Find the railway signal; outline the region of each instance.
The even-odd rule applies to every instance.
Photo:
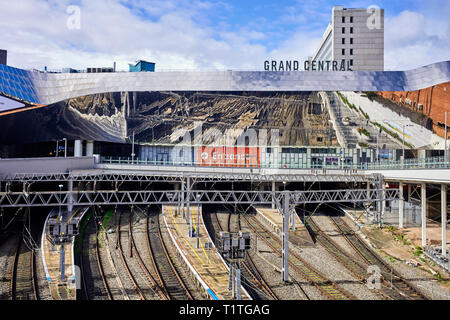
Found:
[[[241,282],[239,262],[243,261],[246,253],[251,247],[251,238],[250,233],[241,231],[232,233],[221,231],[216,235],[216,246],[221,255],[230,262],[230,267],[229,288],[232,292],[232,297],[235,298],[235,290],[237,293],[236,299],[241,301]]]

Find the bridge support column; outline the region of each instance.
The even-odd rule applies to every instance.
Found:
[[[86,148],[86,156],[88,157],[92,157],[94,153],[94,141],[87,141]]]
[[[400,182],[399,185],[399,229],[404,228],[404,202],[403,189],[404,185],[403,182]]]
[[[175,214],[177,217],[180,213],[180,197],[177,196],[176,199],[177,199],[176,204],[177,208],[176,206]],[[174,185],[174,190],[177,192],[181,191],[180,190],[180,185],[176,183]]]
[[[426,243],[427,238],[426,237],[426,215],[427,207],[426,188],[426,184],[422,182],[421,187],[421,213],[422,233],[422,248],[425,249],[427,242]]]
[[[181,184],[182,191],[181,196],[181,207],[183,219],[186,219],[185,210],[185,183],[184,179],[182,179]]]
[[[383,193],[384,188],[383,183],[384,185],[383,178],[381,175],[378,177],[378,181],[376,187],[378,191],[377,192],[377,209],[376,216],[377,214],[377,219],[376,224],[377,222],[380,228],[381,228],[382,224],[382,219],[381,219],[383,207],[383,199],[384,191]]]
[[[70,192],[68,196],[68,213],[71,214],[73,210],[73,205],[74,201],[73,194],[73,181],[68,181],[68,191]]]
[[[272,197],[272,209],[276,209],[275,197]],[[272,192],[276,192],[276,186],[275,181],[272,181]]]
[[[191,188],[190,179],[188,176],[187,181],[187,218],[189,221],[189,237],[192,237],[192,216],[190,210],[190,194]]]
[[[82,140],[75,140],[74,145],[74,157],[82,157]]]
[[[447,243],[446,235],[447,215],[447,185],[443,184],[441,186],[441,217],[442,237],[442,244],[441,242],[442,249],[442,255],[446,256],[446,241]]]
[[[366,225],[369,225],[369,216],[370,206],[370,202],[367,202],[366,205]],[[367,182],[366,189],[367,187],[367,199],[370,199],[370,182]]]
[[[382,207],[380,220],[382,216],[384,219],[386,212],[386,199],[385,201],[386,193],[386,186],[384,180],[382,183]]]
[[[290,214],[289,205],[289,199],[290,193],[286,192],[283,197],[282,204],[283,223],[282,230],[283,230],[282,235],[282,256],[283,264],[282,271],[283,281],[288,283],[289,279],[289,274],[288,265],[289,261],[288,259],[289,255],[288,251],[289,247],[289,218]]]

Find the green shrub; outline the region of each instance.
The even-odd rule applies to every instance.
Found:
[[[419,246],[415,246],[414,249],[413,254],[418,257],[419,256],[423,254],[422,248]]]
[[[370,133],[364,128],[359,128],[357,129],[358,133],[359,133],[368,137],[370,137]]]

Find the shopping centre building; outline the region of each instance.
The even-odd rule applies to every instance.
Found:
[[[106,143],[126,144],[133,140],[140,145],[172,145],[178,143],[183,132],[193,132],[195,121],[201,121],[206,130],[230,117],[227,127],[219,130],[274,129],[281,130],[280,146],[292,150],[303,150],[306,155],[312,152],[298,147],[351,148],[359,149],[360,156],[379,159],[383,149],[390,148],[378,140],[378,134],[372,135],[373,148],[367,140],[347,144],[339,127],[339,116],[333,115],[333,103],[345,103],[356,116],[366,117],[367,125],[388,133],[398,148],[417,149],[442,149],[442,141],[445,110],[450,110],[450,61],[435,63],[411,70],[399,71],[384,71],[384,11],[334,7],[332,20],[317,51],[309,62],[322,63],[329,61],[350,61],[352,71],[320,71],[312,69],[308,71],[188,71],[154,72],[155,67],[135,72],[117,72],[112,68],[91,68],[85,71],[56,72],[25,70],[0,63],[0,147],[0,157],[19,156],[27,150],[34,150],[30,155],[43,155],[36,151],[42,149],[44,154],[61,155],[53,146],[57,140],[70,141],[69,148],[73,154],[82,154],[81,148],[84,143],[87,154],[116,155],[129,152],[119,148],[98,148]],[[377,93],[380,104],[391,104],[392,118],[382,120],[383,110],[371,115],[373,96],[366,93]],[[334,102],[327,99],[325,93],[339,93]],[[405,125],[406,121],[413,122],[421,130],[407,129],[414,124]],[[148,155],[150,151],[143,147],[135,153]],[[338,148],[323,153],[344,154]],[[385,151],[390,158],[398,158],[393,151]],[[425,141],[417,141],[420,135],[427,137]],[[361,127],[355,128],[359,134],[363,131]],[[395,115],[396,107],[401,118]],[[439,101],[439,106],[434,105],[434,100]],[[439,99],[432,98],[438,93]]]

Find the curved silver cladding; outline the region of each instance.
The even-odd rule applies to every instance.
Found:
[[[0,68],[0,80],[7,80],[7,69],[19,70],[32,84],[33,90],[37,96],[32,99],[21,99],[34,103],[47,105],[72,98],[107,92],[142,91],[412,91],[426,88],[443,83],[450,82],[450,60],[407,71],[326,71],[322,72],[288,71],[219,71],[149,72],[131,73],[127,72],[109,73],[91,73],[57,74],[26,71],[10,67]],[[0,87],[0,91],[10,95],[18,97],[13,91],[7,92]],[[19,81],[15,86],[21,88]]]

